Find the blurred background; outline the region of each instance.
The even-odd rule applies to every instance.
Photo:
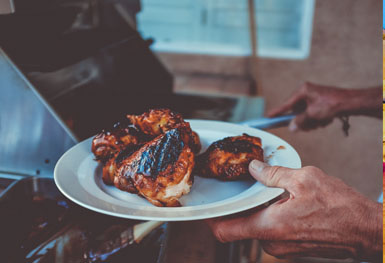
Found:
[[[77,142],[93,135],[101,129],[112,124],[127,113],[140,113],[151,107],[169,107],[180,112],[187,118],[200,118],[239,122],[262,117],[268,110],[281,104],[306,81],[345,88],[357,88],[377,86],[381,83],[382,52],[381,37],[382,2],[375,0],[243,0],[65,0],[48,1],[2,0],[0,6],[0,123],[0,175],[11,180],[30,175],[52,175],[54,165],[62,153]],[[352,116],[349,137],[343,135],[341,122],[337,120],[327,127],[310,132],[290,133],[286,127],[268,130],[290,143],[299,152],[304,165],[312,165],[322,168],[327,174],[338,177],[375,201],[382,190],[381,163],[381,122],[375,119]],[[166,262],[211,262],[224,262],[218,255],[228,258],[229,248],[217,244],[205,226],[198,222],[174,223],[174,237],[170,239],[170,253],[166,253]],[[260,262],[279,262],[264,254]],[[298,260],[285,262],[309,262],[307,258]]]

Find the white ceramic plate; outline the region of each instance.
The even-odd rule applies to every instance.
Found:
[[[137,195],[121,191],[114,187],[105,185],[102,181],[101,166],[95,161],[91,149],[92,137],[72,147],[57,162],[54,173],[54,178],[57,186],[64,195],[79,205],[98,212],[114,216],[132,219],[166,221],[182,221],[204,219],[232,214],[258,206],[282,194],[285,190],[278,188],[270,188],[252,180],[248,181],[223,182],[215,179],[211,179],[195,176],[193,185],[188,195],[183,196],[180,200],[184,207],[156,207]],[[206,150],[211,143],[228,136],[236,136],[244,133],[261,138],[265,156],[265,161],[272,165],[278,165],[293,168],[301,168],[301,161],[299,155],[288,143],[274,135],[260,130],[240,125],[216,121],[198,120],[189,120],[192,129],[199,134],[202,145],[202,150]]]

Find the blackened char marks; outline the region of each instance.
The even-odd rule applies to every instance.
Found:
[[[213,150],[213,149],[217,148],[224,151],[236,154],[239,153],[244,152],[248,153],[252,152],[252,149],[255,148],[255,144],[247,140],[240,139],[236,140],[232,140],[232,137],[228,137],[221,140],[214,142],[209,148],[209,150]]]
[[[115,163],[118,164],[119,164],[125,159],[129,157],[135,152],[140,149],[143,144],[139,145],[135,145],[129,146],[120,152],[119,153],[115,159]]]
[[[143,133],[134,125],[128,120],[126,119],[118,122],[114,124],[112,129],[103,132],[107,133],[107,135],[113,134],[119,138],[124,136],[128,134],[135,136],[141,141],[148,141],[152,139],[154,137]]]
[[[246,152],[248,153],[252,152],[252,148],[255,147],[254,144],[253,144],[246,140],[238,140],[233,142],[229,140],[224,139],[213,144],[212,146],[213,148],[217,148],[224,151],[234,153]]]
[[[151,145],[141,154],[137,168],[136,173],[142,174],[146,176],[150,176],[155,179],[159,173],[163,171],[171,164],[175,163],[178,159],[184,147],[184,143],[181,137],[181,133],[179,129],[174,129],[165,133],[157,144]]]
[[[202,176],[215,178],[223,180],[235,180],[249,177],[248,166],[251,161],[255,159],[263,161],[263,154],[262,143],[260,138],[245,134],[238,136],[228,137],[215,142],[201,155],[197,159],[196,173]]]
[[[208,150],[212,150],[217,149],[227,152],[236,154],[239,153],[251,153],[256,146],[255,141],[256,140],[258,140],[260,144],[260,139],[256,137],[249,136],[249,135],[245,133],[244,132],[242,136],[232,137],[227,137],[221,140],[219,140],[213,143],[208,149]]]
[[[152,137],[141,132],[132,124],[128,120],[124,120],[115,124],[112,128],[103,131],[95,136],[93,140],[91,149],[95,156],[95,160],[105,163],[111,158],[115,156],[119,152],[130,146],[140,144],[149,141]]]

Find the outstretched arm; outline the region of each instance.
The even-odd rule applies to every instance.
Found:
[[[302,129],[303,130],[308,130],[327,125],[332,122],[335,117],[357,115],[362,115],[380,118],[382,117],[382,87],[358,89],[342,89],[334,87],[324,86],[311,83],[306,83],[298,90],[281,106],[270,111],[268,115],[272,117],[280,115],[290,111],[298,113],[297,117],[293,120],[289,127],[292,130]]]

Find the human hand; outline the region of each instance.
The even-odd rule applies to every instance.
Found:
[[[263,162],[253,161],[249,167],[251,175],[256,179],[267,186],[284,188],[290,195],[286,198],[282,199],[265,208],[243,217],[229,218],[218,218],[206,220],[218,241],[225,242],[244,239],[259,239],[265,252],[278,257],[311,256],[334,258],[346,258],[351,257],[363,260],[369,260],[381,257],[382,251],[382,206],[366,198],[336,178],[328,176],[318,168],[312,167],[306,167],[299,169],[292,169],[276,166],[269,166]]]
[[[325,126],[331,123],[335,117],[339,115],[343,109],[345,103],[350,103],[346,99],[350,90],[318,85],[307,82],[299,89],[281,106],[270,111],[268,115],[270,117],[274,117],[289,111],[292,111],[299,114],[292,121],[289,126],[289,130],[294,131],[299,129],[304,130],[309,130]]]

